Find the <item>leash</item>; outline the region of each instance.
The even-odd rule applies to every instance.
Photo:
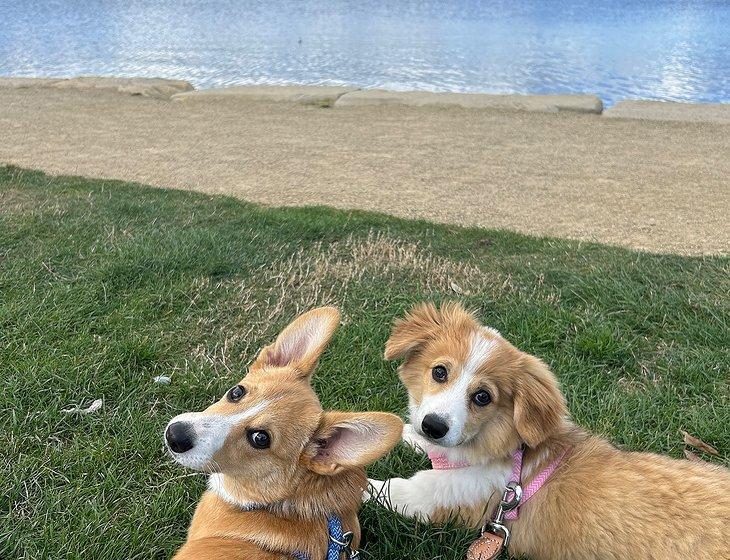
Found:
[[[327,517],[328,533],[328,547],[325,560],[340,560],[344,554],[344,560],[358,560],[360,556],[359,550],[351,548],[354,535],[353,531],[343,532],[342,521],[338,516],[331,515]],[[262,504],[247,504],[242,507],[243,511],[254,511],[267,508]],[[311,560],[307,554],[299,551],[294,551],[291,556],[296,560]]]
[[[359,551],[351,547],[354,536],[354,533],[350,531],[343,533],[341,520],[335,516],[330,516],[328,519],[329,542],[326,560],[339,560],[343,552],[346,560],[357,560],[359,557]]]
[[[351,544],[354,536],[353,532],[347,532],[343,533],[341,519],[336,516],[329,516],[327,520],[328,524],[329,542],[326,556],[326,560],[340,560],[344,552],[345,560],[355,560],[359,558],[359,551],[351,548]],[[301,552],[296,551],[291,555],[297,560],[310,560],[309,556]]]
[[[538,475],[534,477],[530,483],[521,488],[521,495],[516,506],[506,511],[505,516],[506,520],[516,520],[519,515],[519,507],[535,495],[560,465],[566,456],[568,449],[565,449],[561,454],[542,471]],[[514,465],[510,480],[515,482],[520,486],[524,451],[522,446],[513,453]]]
[[[520,446],[513,454],[513,469],[509,480],[505,487],[500,501],[492,518],[483,525],[480,537],[472,543],[467,552],[467,560],[496,560],[509,545],[510,539],[510,529],[504,524],[505,520],[516,520],[519,515],[519,507],[535,495],[560,465],[568,452],[567,448],[526,486],[522,487],[521,480],[524,451],[524,447]]]
[[[504,524],[505,520],[513,521],[519,518],[519,507],[533,497],[542,487],[553,474],[563,461],[569,450],[567,448],[543,470],[539,473],[525,486],[521,486],[524,451],[522,445],[512,453],[513,463],[513,468],[498,505],[493,516],[483,526],[480,537],[472,543],[467,552],[467,560],[494,560],[508,547],[510,539],[510,529]],[[448,470],[464,468],[471,465],[466,461],[450,462],[444,454],[429,451],[428,455],[434,470]]]

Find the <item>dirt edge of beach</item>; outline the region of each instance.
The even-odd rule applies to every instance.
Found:
[[[185,102],[174,99],[191,91],[184,82],[105,86],[85,80],[77,87],[25,82],[20,86],[0,83],[0,124],[6,140],[0,146],[0,162],[57,173],[132,180],[159,186],[230,195],[271,205],[325,205],[378,211],[402,217],[599,242],[662,253],[727,255],[730,251],[730,231],[726,217],[730,210],[730,129],[724,121],[704,122],[701,109],[690,108],[691,122],[611,118],[592,113],[557,110],[534,112],[501,105],[477,107],[456,103],[393,103],[338,104],[340,92],[279,90],[277,100],[260,95],[203,94]]]

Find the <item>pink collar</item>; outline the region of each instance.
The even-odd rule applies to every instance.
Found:
[[[436,451],[428,451],[427,454],[432,463],[432,468],[435,470],[447,470],[464,468],[470,466],[470,462],[466,461],[450,462],[445,454],[434,452]]]
[[[569,451],[566,449],[542,471],[533,478],[530,483],[522,488],[522,496],[519,504],[522,505],[536,494],[560,465]],[[470,466],[469,461],[450,462],[445,454],[429,451],[428,456],[431,461],[434,470],[448,470],[464,468]],[[513,459],[513,468],[509,480],[521,484],[521,479],[523,460],[523,449],[521,445],[512,455]],[[519,507],[505,512],[505,518],[508,520],[514,520],[518,518],[519,512]]]
[[[565,449],[561,454],[531,480],[530,483],[522,487],[522,495],[519,504],[521,506],[538,492],[541,488],[560,465],[566,456],[568,449]],[[514,481],[521,485],[521,479],[523,460],[523,449],[521,445],[513,454],[514,466],[509,481]],[[518,518],[519,512],[519,506],[506,512],[504,517],[508,520],[514,520]]]

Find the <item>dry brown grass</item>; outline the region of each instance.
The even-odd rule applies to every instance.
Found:
[[[19,214],[25,214],[35,210],[40,201],[34,196],[28,193],[17,190],[10,189],[10,190],[0,192],[0,214],[8,215]]]
[[[28,191],[16,189],[8,189],[0,192],[0,215],[10,216],[15,215],[20,216],[32,214],[49,213],[53,216],[60,217],[66,214],[71,205],[91,205],[90,195],[79,194],[59,196],[45,196],[35,191]]]
[[[324,305],[343,307],[347,300],[350,309],[367,309],[378,302],[362,298],[353,303],[350,292],[353,286],[374,285],[381,289],[398,289],[416,290],[426,298],[440,293],[469,294],[479,293],[494,299],[513,289],[509,275],[503,277],[482,270],[476,265],[435,255],[425,244],[401,240],[382,232],[371,231],[365,236],[349,236],[343,241],[331,243],[318,242],[283,259],[276,259],[256,274],[257,282],[235,279],[216,282],[206,278],[195,280],[191,305],[209,291],[219,291],[215,304],[207,309],[198,325],[202,332],[214,333],[209,344],[198,344],[193,351],[193,358],[221,370],[230,371],[232,362],[251,357],[258,347],[276,333],[282,321],[314,307]],[[229,314],[232,308],[237,310],[235,314]]]

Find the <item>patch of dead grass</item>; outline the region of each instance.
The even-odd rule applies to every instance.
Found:
[[[53,196],[49,197],[38,192],[15,189],[0,190],[0,215],[25,215],[43,212],[50,212],[59,217],[68,211],[70,204],[78,202],[70,200],[66,197]],[[80,197],[76,197],[80,202]]]
[[[37,208],[38,201],[37,198],[28,193],[16,189],[0,190],[0,214],[10,215],[17,214],[24,214]]]
[[[264,343],[271,339],[285,322],[308,309],[323,305],[333,305],[340,308],[363,309],[375,303],[361,299],[354,302],[350,297],[351,287],[366,284],[374,286],[373,293],[391,290],[419,291],[425,299],[440,295],[482,294],[494,299],[514,290],[510,277],[488,272],[472,264],[434,254],[427,245],[393,237],[383,232],[370,231],[366,236],[350,236],[341,241],[330,243],[318,242],[280,259],[276,259],[249,278],[213,282],[207,278],[197,279],[193,288],[193,302],[200,296],[195,294],[215,291],[211,303],[197,323],[202,332],[211,333],[209,344],[200,343],[193,350],[193,358],[216,369],[230,371],[232,361],[249,358]]]

